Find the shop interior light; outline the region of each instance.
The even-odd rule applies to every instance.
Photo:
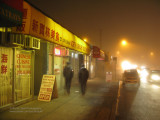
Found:
[[[72,51],[72,57],[74,57],[74,53]]]
[[[55,48],[55,55],[61,55],[61,51],[60,48]]]
[[[75,54],[75,58],[77,59],[78,58],[78,54],[76,52]]]

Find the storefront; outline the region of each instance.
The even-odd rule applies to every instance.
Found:
[[[1,32],[0,36],[1,40],[0,45],[0,60],[1,58],[0,67],[1,76],[0,79],[0,108],[6,108],[6,106],[12,106],[24,103],[32,99],[34,95],[38,95],[40,88],[42,77],[45,74],[52,75],[56,75],[57,88],[60,90],[64,88],[63,68],[66,64],[66,62],[70,62],[74,71],[74,75],[73,82],[78,82],[78,76],[79,68],[83,62],[88,70],[89,68],[89,59],[88,55],[90,54],[90,46],[78,37],[70,32],[66,29],[52,20],[24,1],[23,4],[23,16],[22,25],[20,26],[9,28],[4,28],[0,29]]]
[[[0,46],[0,56],[1,60],[0,65],[0,103],[0,108],[2,108],[6,106],[20,103],[22,101],[26,101],[30,100],[33,96],[33,87],[34,83],[33,80],[34,76],[33,72],[34,55],[34,51],[30,50],[26,50],[19,48],[15,48]]]
[[[90,77],[92,78],[97,77],[104,77],[105,75],[106,68],[105,67],[107,66],[104,66],[105,62],[105,53],[96,46],[92,46],[92,54],[91,63],[91,67],[90,65],[91,69],[90,67],[91,70],[90,75],[91,73]]]
[[[20,104],[27,101],[31,100],[33,97],[34,88],[33,90],[34,82],[33,83],[34,78],[34,50],[29,50],[24,47],[24,43],[22,39],[26,36],[18,34],[11,34],[11,27],[22,25],[22,17],[23,1],[21,0],[14,0],[16,1],[8,0],[1,0],[0,3],[0,55],[0,111],[5,109],[11,106]]]
[[[35,56],[34,73],[34,95],[38,95],[40,88],[42,77],[45,74],[52,74],[56,75],[56,81],[58,90],[60,90],[64,88],[63,68],[66,64],[66,62],[70,62],[74,71],[74,78],[73,80],[77,81],[77,79],[79,68],[79,64],[84,61],[84,57],[82,61],[80,61],[80,55],[84,56],[87,55],[90,53],[90,48],[88,44],[87,44],[81,39],[57,23],[55,22],[50,18],[36,9],[26,2],[24,2],[23,7],[25,11],[25,17],[23,17],[22,27],[16,27],[12,28],[12,32],[18,34],[23,34],[28,35],[32,38],[28,38],[33,41],[38,38],[40,41],[40,49],[35,51]],[[30,43],[28,43],[32,45],[34,44]],[[25,41],[27,40],[25,37]]]

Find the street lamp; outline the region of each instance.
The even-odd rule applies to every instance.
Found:
[[[150,55],[153,56],[155,54],[152,52],[150,52]]]
[[[128,45],[127,44],[127,41],[126,40],[122,40],[121,44],[124,46]]]
[[[87,40],[88,39],[84,38],[84,41],[87,42]]]

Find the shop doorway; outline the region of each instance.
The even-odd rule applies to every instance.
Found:
[[[15,101],[19,101],[25,99],[30,98],[32,94],[33,77],[32,72],[33,62],[32,53],[34,52],[30,51],[16,49],[15,52],[15,83],[14,81],[15,85],[15,92],[14,99]]]
[[[58,56],[54,56],[54,75],[56,75],[57,88],[60,90],[63,86],[64,84],[62,73],[63,73],[63,68],[62,59],[63,57]]]

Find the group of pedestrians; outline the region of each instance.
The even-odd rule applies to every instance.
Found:
[[[88,71],[84,66],[84,64],[82,64],[78,74],[79,81],[82,95],[85,95],[87,81],[89,76],[89,72]],[[67,93],[70,94],[70,89],[72,80],[74,73],[73,69],[71,67],[70,62],[67,62],[66,66],[64,68],[63,73],[65,80],[65,85]]]

